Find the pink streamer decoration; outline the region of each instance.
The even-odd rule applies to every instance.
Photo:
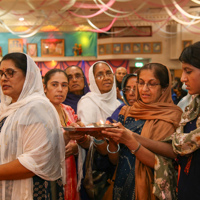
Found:
[[[83,16],[85,15],[79,15],[71,11],[67,11],[71,13],[69,14],[71,14],[77,17],[86,18],[91,18],[103,13],[103,12],[108,10],[108,8],[104,7],[102,9],[91,15]],[[110,0],[106,5],[109,7],[113,5],[115,2],[115,0]]]
[[[136,12],[135,13],[136,17],[137,16],[144,21],[149,22],[155,23],[160,22],[162,22],[166,20],[167,19],[161,20],[152,20],[146,19],[140,15]],[[182,0],[183,5],[181,6],[185,6],[188,2],[190,0]],[[177,12],[177,9],[175,9],[172,13],[174,16]]]
[[[189,22],[188,18],[183,14],[181,13],[183,17],[184,17],[187,22]],[[198,27],[194,24],[192,25],[191,26],[195,28],[200,29],[200,27]],[[185,24],[184,26],[186,26]]]
[[[87,30],[87,31],[99,33],[106,32],[111,29],[112,25],[114,24],[117,19],[116,16],[112,21],[110,25],[101,29],[96,30],[92,29]]]
[[[165,19],[159,20],[152,20],[146,19],[140,15],[136,12],[135,11],[135,15],[144,21],[148,22],[152,22],[155,23],[165,21]]]
[[[198,32],[196,32],[192,31],[185,26],[182,27],[184,28],[189,32],[190,32],[194,34],[200,35],[200,33]]]
[[[148,0],[142,0],[145,2],[150,5],[160,7],[162,8],[167,7],[174,7],[173,3],[169,4],[166,4],[166,6],[164,6],[161,4],[154,3]],[[181,2],[186,0],[180,0],[180,2],[178,2],[178,4],[183,3]]]
[[[189,32],[190,32],[194,34],[200,35],[200,32],[196,32],[192,31],[189,29],[188,29],[186,25],[183,25],[183,29],[184,28]],[[191,27],[195,28],[199,30],[200,30],[200,27],[199,27],[195,25],[191,25]],[[183,14],[181,13],[183,17],[184,17],[187,22],[189,22],[188,18]]]
[[[159,28],[151,33],[154,34],[159,31],[162,27],[168,23],[171,18],[170,15],[160,27],[157,27]],[[130,26],[135,30],[137,30],[139,32],[144,33],[140,35],[143,35],[145,32],[142,31],[137,29],[135,25],[134,27],[128,19],[127,17],[125,20],[124,18],[125,22],[126,26],[127,24],[126,22],[128,22],[129,27]],[[177,13],[177,9],[174,9],[172,13],[175,14]],[[156,21],[152,21],[150,22],[154,22]],[[146,19],[143,20],[146,21]],[[147,21],[149,21],[148,19]]]
[[[97,6],[95,3],[95,5],[91,4],[85,4],[78,2],[76,2],[73,6],[73,7],[87,9],[94,9],[99,8],[103,8],[106,6],[101,5]],[[111,5],[108,7],[111,7],[115,2],[114,0]],[[108,5],[110,2],[107,3],[107,4]]]
[[[21,14],[18,14],[14,12],[12,14],[17,16],[21,16],[28,15],[34,12],[36,12],[34,11],[38,9],[43,5],[44,5],[47,0],[43,0],[39,6],[37,6],[35,10],[30,10],[29,12]]]

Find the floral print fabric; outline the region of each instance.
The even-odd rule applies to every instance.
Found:
[[[200,110],[200,95],[197,95],[190,104],[190,105],[186,107],[185,111],[182,116],[180,123],[180,127],[178,128],[177,129],[175,133],[170,136],[170,137],[165,139],[165,142],[172,142],[172,144],[174,152],[183,156],[192,153],[197,150],[199,149],[200,143],[200,118],[199,114]],[[157,169],[155,174],[154,190],[154,194],[160,199],[176,199],[176,195],[175,191],[177,183],[176,177],[175,174],[177,174],[173,166],[172,161],[173,160],[157,155],[156,157],[155,168]],[[196,125],[197,128],[189,133],[184,133],[184,127],[189,121],[190,123],[193,119],[197,118]],[[173,192],[172,191],[172,196],[170,196],[168,191],[169,191],[170,187]]]

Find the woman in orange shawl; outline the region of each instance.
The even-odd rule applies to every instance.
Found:
[[[156,155],[140,144],[133,136],[133,134],[138,134],[144,137],[154,140],[163,140],[175,132],[181,117],[182,112],[181,109],[174,104],[171,97],[171,75],[169,69],[163,65],[158,63],[150,63],[141,68],[138,74],[137,81],[137,101],[129,110],[126,106],[123,107],[119,115],[119,119],[120,123],[115,124],[120,128],[112,129],[107,129],[101,132],[107,137],[111,139],[107,148],[110,155],[110,159],[116,159],[118,154],[118,166],[113,193],[113,199],[118,200],[122,199],[131,200],[137,199],[142,200],[167,199],[173,199],[175,192],[173,186],[169,185],[165,186],[165,188],[160,188],[160,194],[156,197],[153,193],[153,185],[155,180],[158,181],[165,182],[165,176],[174,176],[170,174],[164,173],[159,177],[157,177],[156,170],[159,164],[155,162]],[[118,153],[117,149],[116,143],[120,143],[120,149]]]

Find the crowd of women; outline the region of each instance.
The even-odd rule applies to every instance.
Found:
[[[199,199],[200,195],[200,139],[200,55],[200,41],[185,48],[179,58],[183,70],[181,79],[192,98],[182,113],[182,109],[173,103],[172,96],[172,83],[170,70],[161,63],[150,63],[145,65],[135,74],[128,74],[122,69],[124,77],[120,86],[109,64],[103,61],[96,62],[89,68],[89,87],[83,71],[77,66],[68,67],[65,71],[58,69],[52,69],[45,74],[43,83],[39,69],[30,56],[22,53],[11,53],[4,56],[1,61],[0,68],[1,101],[0,108],[0,200],[119,200],[157,200],[177,200]],[[80,131],[68,131],[63,127],[85,127],[97,126],[101,120],[107,124],[106,128],[88,132],[87,128]],[[117,99],[119,88],[123,92],[121,97],[122,103]]]

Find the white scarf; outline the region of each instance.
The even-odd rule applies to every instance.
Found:
[[[120,104],[120,103],[117,99],[115,77],[114,80],[112,90],[108,92],[103,94],[102,95],[96,83],[93,71],[93,67],[98,63],[105,63],[111,70],[113,74],[113,72],[112,68],[108,65],[108,63],[102,61],[98,61],[91,66],[89,70],[89,76],[90,88],[91,92],[89,92],[81,98],[79,102],[78,103],[78,116],[81,120],[81,121],[87,125],[87,124],[97,122],[101,119],[105,122],[107,118],[107,117],[111,116],[111,115]],[[94,113],[96,115],[94,115],[90,113]]]
[[[38,67],[30,57],[26,54],[27,60],[27,71],[22,91],[17,101],[17,102],[10,104],[12,99],[1,92],[0,117],[0,121],[6,117],[7,117],[1,130],[0,137],[0,164],[8,163],[16,159],[25,167],[43,179],[52,181],[61,177],[65,180],[64,174],[65,170],[65,152],[63,135],[58,114],[54,107],[46,97],[44,93],[40,71]],[[13,200],[33,200],[33,182],[31,177],[27,179],[0,181],[0,199],[4,200],[8,199]]]

